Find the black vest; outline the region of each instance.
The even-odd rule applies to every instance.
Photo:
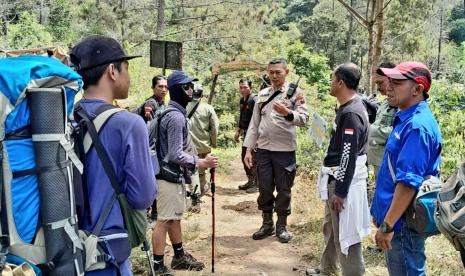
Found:
[[[240,103],[240,112],[239,123],[238,125],[240,129],[247,130],[249,125],[252,118],[256,95],[252,93],[252,94],[249,95],[247,99],[242,98],[241,96]]]

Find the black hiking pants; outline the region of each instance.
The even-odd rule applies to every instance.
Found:
[[[248,181],[251,184],[256,185],[256,171],[255,156],[255,152],[256,151],[252,150],[252,155],[254,162],[253,167],[249,169],[246,165],[244,161],[245,156],[247,149],[247,147],[242,147],[242,154],[241,152],[242,161],[246,175],[247,175]]]
[[[288,216],[291,212],[291,190],[294,181],[296,170],[296,160],[295,151],[289,152],[267,151],[269,150],[258,149],[255,156],[255,160],[257,167],[257,175],[259,187],[259,195],[257,201],[258,205],[258,209],[264,212],[273,212],[273,210],[280,216]],[[277,193],[276,197],[274,193],[275,189]]]

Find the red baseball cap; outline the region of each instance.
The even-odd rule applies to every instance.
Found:
[[[425,64],[418,62],[403,62],[398,65],[394,68],[379,68],[377,71],[378,74],[386,76],[392,79],[405,80],[409,79],[414,81],[419,84],[422,84],[425,92],[428,92],[431,86],[432,79],[431,77],[431,73],[429,69]]]

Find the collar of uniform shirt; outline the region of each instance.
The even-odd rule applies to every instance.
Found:
[[[396,117],[402,122],[409,118],[415,113],[419,110],[423,108],[428,105],[427,104],[426,101],[422,101],[410,107],[405,110],[401,111],[400,110],[396,113]]]
[[[273,86],[271,86],[269,91],[271,92],[270,95],[271,95],[275,92],[279,90],[282,93],[286,92],[289,86],[289,84],[286,80],[283,85],[281,87],[277,88],[276,88]]]

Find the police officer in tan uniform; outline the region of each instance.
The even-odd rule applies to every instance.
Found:
[[[288,96],[289,83],[285,82],[289,71],[286,60],[282,58],[276,58],[269,62],[267,71],[271,82],[271,87],[263,89],[259,93],[257,103],[254,108],[253,115],[243,145],[247,150],[244,161],[249,168],[253,166],[252,150],[256,147],[255,159],[259,186],[258,208],[263,212],[263,224],[259,230],[252,235],[253,239],[258,240],[271,235],[274,231],[273,218],[273,211],[277,213],[278,217],[276,224],[276,235],[280,242],[287,243],[291,237],[286,229],[287,217],[291,212],[291,191],[296,171],[296,126],[304,127],[308,120],[308,114],[303,95],[300,91],[295,92],[292,96]],[[274,190],[278,191],[275,198]]]

